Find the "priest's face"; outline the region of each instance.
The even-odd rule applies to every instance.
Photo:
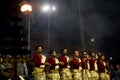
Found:
[[[79,51],[75,51],[74,54],[75,57],[79,57]]]
[[[93,51],[91,55],[93,57],[95,57],[95,53]]]
[[[37,50],[38,53],[42,53],[42,47],[38,47]]]
[[[57,54],[56,51],[53,51],[52,56],[55,57],[56,57]]]
[[[63,52],[64,55],[67,55],[68,52],[67,49],[64,49]]]
[[[105,60],[105,56],[103,54],[101,57],[101,60]]]

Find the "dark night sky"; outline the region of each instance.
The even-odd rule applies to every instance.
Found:
[[[80,0],[80,3],[78,2],[79,0],[49,0],[49,1],[57,6],[57,11],[53,13],[51,13],[50,18],[50,22],[51,38],[52,38],[51,42],[51,46],[55,47],[55,45],[59,45],[60,48],[67,47],[67,48],[72,47],[76,47],[80,46],[80,30],[79,23],[80,25],[79,18],[79,8],[81,11],[82,16],[83,14],[83,22],[84,28],[85,40],[86,42],[90,42],[90,39],[93,38],[95,39],[94,45],[99,51],[104,53],[107,55],[112,56],[119,59],[120,55],[120,51],[119,47],[120,43],[120,19],[120,7],[119,5],[120,1],[118,0]],[[40,9],[40,8],[44,2],[48,0],[31,0],[33,7],[33,11],[31,15],[31,44],[34,46],[39,43],[45,46],[46,48],[47,32],[47,14],[43,13]],[[0,34],[0,39],[1,41],[4,37],[5,33],[7,34],[8,30],[7,31],[8,26],[6,23],[8,19],[9,13],[9,9],[12,3],[13,3],[20,0],[5,0],[0,2],[4,8],[2,7],[0,7],[2,12],[0,14],[0,27],[1,25]],[[78,5],[80,5],[80,9],[79,6]],[[24,28],[27,29],[27,27]]]

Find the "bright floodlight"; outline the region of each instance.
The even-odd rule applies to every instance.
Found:
[[[50,10],[50,6],[49,5],[45,5],[44,7],[43,5],[43,11],[45,11],[45,12]]]
[[[92,42],[94,42],[94,39],[91,39]]]
[[[56,7],[54,6],[51,8],[54,10],[56,10]]]
[[[32,10],[32,6],[29,4],[25,4],[21,6],[21,11],[24,12],[31,12]]]
[[[42,10],[45,12],[51,11],[55,11],[56,9],[56,7],[55,6],[47,5],[49,4],[45,5],[42,7]]]
[[[110,61],[111,60],[114,58],[110,57]]]

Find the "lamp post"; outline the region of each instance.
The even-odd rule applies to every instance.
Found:
[[[84,28],[84,20],[83,11],[81,7],[82,7],[82,1],[81,0],[77,0],[78,8],[78,12],[79,16],[78,17],[80,29],[80,40],[81,46],[80,44],[81,48],[82,51],[86,49],[85,43],[85,39]]]
[[[52,12],[56,10],[56,7],[55,6],[51,6],[47,4],[48,5],[44,5],[42,8],[43,12],[47,13],[48,21],[48,25],[47,23],[48,29],[48,52],[50,50],[51,46],[51,39],[50,35],[51,37],[50,32],[50,16]]]
[[[21,11],[26,14],[28,15],[28,50],[30,50],[30,13],[32,10],[32,6],[29,4],[25,4],[21,6]]]

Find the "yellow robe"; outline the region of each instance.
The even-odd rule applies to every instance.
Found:
[[[32,73],[33,77],[34,75],[34,80],[46,80],[46,76],[44,71],[45,65],[40,65],[40,67],[35,67],[33,72]],[[46,57],[47,56],[42,55],[42,59],[41,62],[44,63],[45,63]]]

